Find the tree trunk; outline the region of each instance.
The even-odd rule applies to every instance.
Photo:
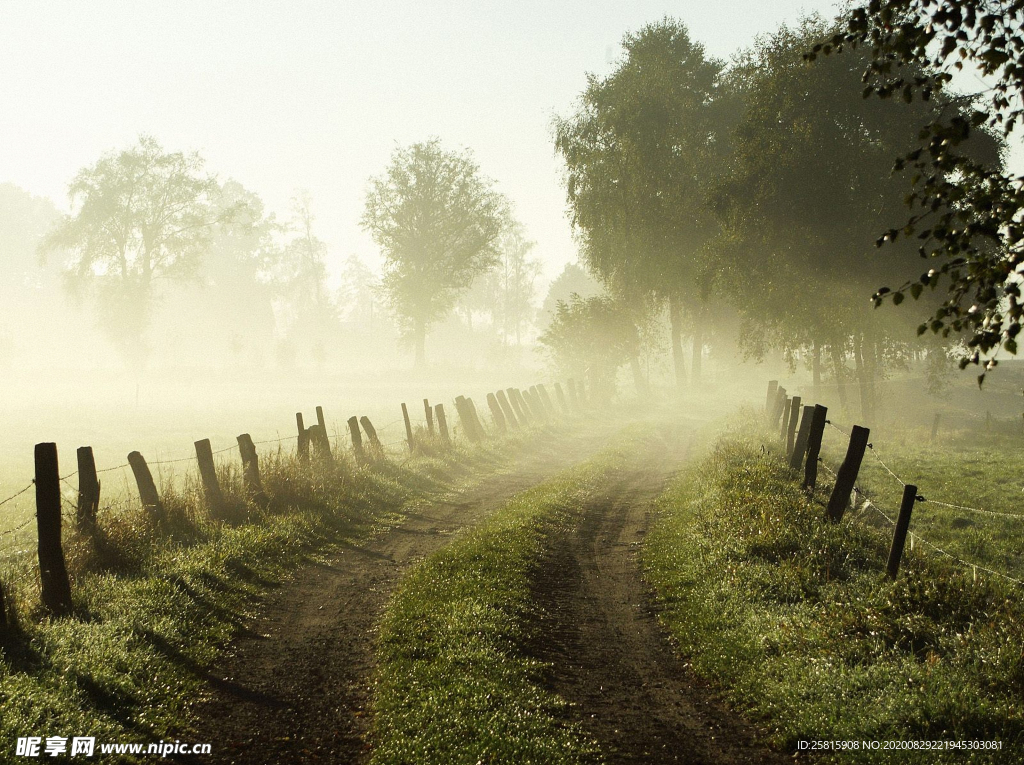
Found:
[[[873,360],[868,357],[874,353],[870,340],[863,334],[857,333],[855,337],[855,358],[857,375],[861,398],[862,417],[865,423],[869,425],[873,422],[872,377]]]
[[[835,377],[841,406],[844,413],[848,411],[848,403],[845,379],[845,371],[844,356],[840,343],[832,342],[829,346],[833,369],[833,373]]]
[[[698,315],[695,324],[693,337],[691,371],[691,379],[694,387],[699,387],[701,380],[703,347],[704,343],[703,324],[703,315]]]
[[[415,354],[415,368],[420,369],[425,368],[425,323],[421,320],[416,320],[414,332]]]
[[[682,307],[679,297],[674,295],[669,298],[669,315],[670,319],[672,352],[677,386],[682,389],[686,384],[686,372],[681,341],[682,329]]]

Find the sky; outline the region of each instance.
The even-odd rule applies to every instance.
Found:
[[[333,275],[347,256],[355,253],[379,270],[378,249],[359,226],[369,177],[382,173],[395,148],[436,136],[449,149],[470,148],[480,167],[512,201],[550,280],[576,256],[551,135],[553,116],[569,114],[590,73],[601,75],[611,71],[623,34],[668,15],[682,20],[711,55],[726,58],[761,35],[814,10],[834,16],[837,4],[820,0],[757,1],[647,0],[567,2],[551,1],[351,2],[216,0],[161,2],[97,0],[0,0],[0,182],[10,182],[67,208],[66,187],[75,173],[107,152],[129,147],[141,133],[154,136],[167,150],[197,150],[220,180],[234,179],[258,194],[279,218],[287,216],[291,198],[303,188],[312,195],[318,235],[327,242]]]

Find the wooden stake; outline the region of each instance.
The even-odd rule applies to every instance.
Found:
[[[788,432],[789,422],[789,415],[792,404],[792,400],[788,395],[783,407],[781,415],[780,441],[784,443]]]
[[[777,388],[775,405],[770,418],[769,423],[770,427],[779,427],[779,421],[783,411],[787,398],[786,389],[781,386]]]
[[[414,438],[410,419],[406,403],[403,402],[401,405],[407,437],[407,441],[410,453],[414,453]]]
[[[164,509],[158,495],[154,480],[146,462],[142,455],[137,451],[132,451],[127,458],[135,478],[143,507],[158,521],[163,521],[165,517]]]
[[[224,508],[224,501],[217,477],[211,444],[209,438],[194,442],[199,470],[206,500],[212,513],[220,513]]]
[[[303,415],[299,411],[296,415],[296,422],[298,431],[297,452],[300,462],[306,464],[309,460],[309,449],[310,437],[308,431],[304,426]]]
[[[487,401],[495,426],[500,433],[507,433],[507,427],[504,415],[494,393],[487,393]]]
[[[499,404],[506,419],[513,429],[518,429],[520,424],[505,394],[505,392],[499,389],[495,394],[495,396]]]
[[[472,398],[468,397],[466,399],[466,403],[475,428],[481,439],[486,438],[488,434],[480,418]]]
[[[429,436],[434,436],[435,431],[434,426],[433,410],[427,398],[423,398],[423,403]]]
[[[795,443],[795,435],[799,416],[801,409],[801,396],[793,396],[791,402],[789,413],[789,419],[786,438],[786,454],[791,456]]]
[[[50,613],[59,616],[67,615],[72,610],[72,596],[62,547],[61,530],[61,496],[57,448],[56,443],[40,443],[35,446],[35,472],[38,549],[42,603]]]
[[[908,531],[912,512],[917,496],[917,487],[912,485],[905,485],[901,505],[895,528],[887,563],[887,574],[891,579],[895,579],[898,573]]]
[[[513,388],[507,389],[508,399],[513,409],[516,416],[524,427],[529,424],[530,419],[521,401],[520,397],[517,396],[517,391]]]
[[[560,383],[556,382],[554,385],[556,396],[563,413],[568,414],[570,413],[569,405]]]
[[[451,442],[443,405],[439,403],[434,407],[435,411],[439,433],[443,442],[446,446],[450,446]]]
[[[383,446],[378,437],[374,427],[368,417],[363,416],[358,419],[366,433],[372,449],[382,456],[384,452]]]
[[[93,452],[91,447],[86,446],[77,448],[77,457],[79,480],[79,489],[76,518],[77,527],[81,530],[90,530],[95,528],[97,520],[98,507],[100,496],[100,484],[96,470]]]
[[[349,418],[347,422],[349,429],[352,442],[353,451],[358,462],[365,462],[365,453],[363,447],[361,434],[359,428],[359,422],[358,417],[354,416]]]
[[[243,483],[247,497],[258,505],[265,506],[269,503],[269,499],[265,493],[262,484],[259,466],[258,455],[250,434],[242,434],[236,437],[243,466]]]
[[[821,441],[826,423],[827,407],[815,404],[808,440],[807,455],[805,466],[805,476],[803,485],[805,489],[813,490],[816,483],[817,472]]]
[[[790,467],[794,470],[800,470],[803,464],[803,460],[809,438],[810,430],[814,407],[810,405],[802,406],[802,414],[799,428],[792,452],[790,454]]]
[[[773,407],[776,400],[776,396],[778,385],[778,380],[771,380],[768,384],[765,411],[765,416],[770,416],[773,410]]]
[[[536,389],[540,395],[541,400],[550,416],[555,417],[557,416],[557,411],[543,383],[536,385]]]
[[[319,430],[316,434],[317,441],[321,454],[322,461],[327,462],[332,462],[332,453],[330,441],[323,411],[322,406],[317,406],[316,411]]]
[[[840,522],[849,504],[850,496],[854,488],[869,437],[869,429],[854,425],[845,458],[838,471],[835,485],[826,510],[827,517],[834,523]]]

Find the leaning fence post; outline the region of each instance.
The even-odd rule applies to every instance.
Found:
[[[778,427],[780,418],[785,406],[787,398],[787,393],[785,387],[779,386],[776,393],[776,402],[769,421],[770,427]]]
[[[492,393],[488,393],[486,399],[495,425],[499,432],[503,433],[507,432],[507,427],[504,415],[497,401],[496,396]]]
[[[781,414],[780,441],[785,443],[789,425],[789,417],[792,404],[792,399],[787,396]]]
[[[451,443],[445,414],[443,404],[440,403],[435,406],[435,411],[438,428],[439,433],[443,443],[448,447]]]
[[[432,437],[435,432],[434,428],[433,409],[427,398],[423,398],[423,403],[427,426],[429,435]]]
[[[317,435],[321,452],[321,459],[325,462],[331,462],[332,456],[330,441],[323,411],[322,406],[316,406],[316,412],[319,429],[320,429]]]
[[[524,426],[528,424],[530,419],[519,399],[516,394],[516,389],[512,388],[507,389],[508,399],[520,423]]]
[[[258,504],[263,505],[267,504],[269,500],[263,489],[260,472],[257,451],[250,435],[243,434],[236,437],[243,466],[243,483],[248,497]]]
[[[789,455],[793,452],[795,435],[799,416],[801,409],[801,396],[793,396],[791,402],[788,426],[786,430],[786,454]]]
[[[774,404],[776,400],[776,396],[778,385],[778,380],[770,380],[768,384],[765,411],[766,418],[772,414]]]
[[[464,432],[467,438],[473,442],[479,441],[480,437],[476,430],[475,424],[467,405],[465,397],[459,395],[455,400],[455,404],[458,416]]]
[[[809,436],[814,407],[810,405],[802,406],[802,415],[797,435],[793,449],[790,455],[790,467],[794,470],[801,470]]]
[[[199,470],[206,499],[211,509],[214,513],[220,512],[224,506],[223,495],[220,488],[216,473],[211,444],[208,438],[194,442]]]
[[[895,526],[893,538],[887,562],[887,573],[890,578],[895,579],[899,569],[912,512],[917,496],[917,487],[912,485],[905,485],[900,510]]]
[[[543,383],[541,383],[536,386],[538,392],[545,407],[552,417],[557,416],[557,411],[550,396],[549,395]]]
[[[414,441],[412,427],[406,403],[403,402],[401,405],[405,427],[407,437],[407,441],[410,453],[414,452]]]
[[[361,434],[359,428],[359,420],[357,416],[352,416],[347,420],[353,447],[353,451],[358,462],[363,462],[365,458],[365,453],[363,447]]]
[[[834,488],[828,503],[826,512],[829,519],[835,523],[840,522],[847,508],[850,496],[854,488],[867,444],[869,435],[869,429],[855,425],[852,430],[847,452],[844,460],[838,471]]]
[[[821,441],[826,423],[827,407],[815,404],[808,439],[807,454],[805,468],[804,488],[813,490],[816,483],[818,458],[820,453]]]
[[[506,419],[513,429],[518,429],[520,425],[508,400],[505,395],[505,392],[499,389],[495,394],[496,399]]]
[[[161,522],[164,518],[164,509],[160,500],[152,475],[144,458],[138,451],[132,451],[127,458],[135,478],[143,507],[157,520]]]
[[[69,614],[72,607],[71,591],[61,541],[61,497],[57,447],[55,443],[40,443],[34,446],[38,548],[42,601],[47,610],[58,616]]]
[[[308,431],[304,426],[303,416],[301,412],[296,412],[296,422],[298,431],[297,452],[300,462],[304,463],[308,463],[309,459],[309,447],[310,437]]]
[[[367,416],[362,416],[358,419],[366,433],[372,449],[382,455],[383,455],[384,451],[375,429],[371,422]]]
[[[488,433],[484,427],[474,403],[471,397],[466,397],[466,404],[478,434],[480,435],[481,439],[487,437]]]
[[[81,530],[96,527],[98,507],[100,496],[100,483],[97,475],[92,447],[87,446],[77,448],[77,457],[79,480],[79,490],[76,517],[77,527]]]

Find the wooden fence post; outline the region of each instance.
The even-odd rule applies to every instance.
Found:
[[[242,434],[236,437],[243,466],[243,484],[248,498],[263,507],[269,503],[269,499],[263,490],[258,459],[258,455],[250,434]]]
[[[804,488],[812,490],[816,487],[817,467],[823,433],[826,423],[827,407],[815,404],[808,439],[807,454],[805,468]]]
[[[495,425],[500,433],[507,433],[507,425],[502,411],[494,393],[488,393],[486,398]]]
[[[564,414],[569,414],[570,412],[569,405],[563,390],[561,386],[560,382],[555,382],[554,386],[557,400]]]
[[[551,398],[548,393],[543,383],[541,383],[536,386],[537,390],[546,409],[552,417],[557,417],[558,413]]]
[[[224,509],[223,495],[217,477],[210,439],[203,439],[194,442],[199,470],[206,500],[213,513],[218,513]]]
[[[429,436],[434,436],[435,432],[433,414],[433,410],[427,398],[423,398],[423,403]]]
[[[548,417],[535,386],[532,386],[523,393],[523,397],[527,404],[530,408],[531,412],[538,421],[543,422],[548,421]]]
[[[770,416],[769,426],[775,428],[779,427],[779,421],[786,403],[787,397],[787,393],[785,387],[779,386],[776,393],[776,399],[773,411]]]
[[[936,412],[934,419],[930,437],[930,441],[934,442],[937,436],[940,424],[941,416],[941,412]]]
[[[316,409],[319,431],[316,435],[321,453],[321,459],[325,462],[332,462],[332,453],[330,441],[323,411],[322,406],[317,406]]]
[[[801,409],[801,396],[793,396],[791,400],[791,404],[789,412],[789,419],[788,426],[786,430],[786,454],[790,456],[794,447],[796,430]]]
[[[520,425],[508,400],[505,395],[505,392],[499,389],[495,394],[495,396],[499,404],[506,419],[513,429],[518,429]]]
[[[530,419],[528,415],[525,411],[519,399],[516,394],[516,389],[512,388],[507,389],[508,399],[513,409],[516,416],[522,425],[524,426],[528,425]]]
[[[298,431],[297,450],[299,461],[304,464],[309,462],[309,447],[310,437],[308,431],[304,426],[303,416],[301,412],[296,412],[296,422]]]
[[[790,456],[790,467],[794,470],[801,470],[809,436],[814,407],[810,405],[802,406],[802,414],[798,431],[794,446]]]
[[[905,485],[900,510],[895,526],[893,538],[887,562],[887,573],[890,578],[895,579],[898,573],[912,512],[917,496],[917,487],[912,485]]]
[[[47,610],[57,616],[67,615],[72,610],[72,598],[61,539],[61,495],[57,448],[56,443],[37,443],[34,451],[35,465],[36,502],[38,545],[42,603]]]
[[[467,397],[466,402],[475,427],[481,439],[487,437],[488,433],[484,427],[474,403],[471,397]]]
[[[792,405],[792,399],[787,396],[781,414],[780,442],[785,443],[789,424],[789,416]]]
[[[132,451],[127,458],[135,478],[143,507],[158,521],[164,521],[164,509],[158,495],[153,477],[143,456],[137,451]]]
[[[349,429],[352,442],[353,451],[358,462],[365,462],[365,453],[363,447],[361,434],[359,428],[359,422],[358,417],[354,416],[349,418],[347,422]]]
[[[577,395],[574,378],[569,378],[567,382],[568,394],[569,399],[572,410],[576,412],[580,411],[580,406]]]
[[[358,419],[366,433],[372,449],[380,455],[384,456],[384,450],[373,425],[367,416],[363,416]]]
[[[451,445],[450,437],[444,410],[443,405],[440,403],[435,406],[435,411],[439,433],[443,443],[447,446]]]
[[[410,453],[414,453],[414,438],[410,419],[406,403],[403,402],[401,405],[405,427],[407,437],[407,441]]]
[[[97,475],[92,447],[87,446],[77,448],[77,457],[79,480],[79,488],[76,517],[77,526],[79,530],[92,529],[96,526],[101,487]]]
[[[844,460],[838,471],[834,488],[828,503],[826,512],[829,519],[835,523],[839,523],[848,506],[850,496],[854,488],[869,437],[869,429],[855,425],[852,430],[847,452]]]
[[[776,400],[776,396],[778,385],[778,380],[770,380],[768,384],[765,411],[765,416],[768,417],[772,414],[774,404]]]
[[[466,397],[462,396],[458,396],[455,400],[455,404],[458,416],[464,432],[467,438],[472,442],[476,442],[480,440],[472,415],[467,405]]]

